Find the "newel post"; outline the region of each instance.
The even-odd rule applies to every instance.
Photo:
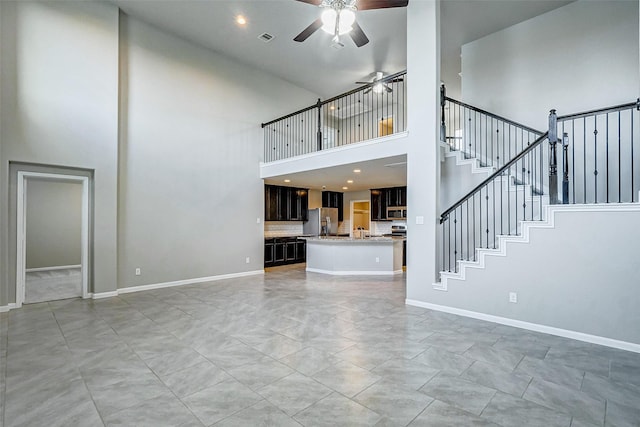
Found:
[[[322,103],[320,98],[318,98],[316,106],[317,106],[317,150],[320,151],[322,150],[322,132],[321,113]]]
[[[441,116],[441,123],[440,138],[441,142],[447,142],[446,139],[446,135],[445,112],[445,107],[446,89],[444,84],[442,84],[440,88],[440,94]]]
[[[557,120],[556,109],[551,109],[549,116],[549,120],[548,137],[550,146],[549,163],[549,204],[558,204],[558,187],[557,164],[557,144],[558,140],[557,135]]]

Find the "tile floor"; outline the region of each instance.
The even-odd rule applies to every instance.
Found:
[[[46,301],[77,297],[82,295],[82,280],[80,268],[70,268],[66,269],[62,269],[26,272],[25,297],[25,303],[36,303]]]
[[[640,426],[640,354],[636,354],[404,305],[404,278],[344,278],[305,273],[299,266],[271,269],[264,277],[253,277],[136,293],[98,301],[77,299],[29,305],[0,316],[0,426],[279,426],[567,426]]]

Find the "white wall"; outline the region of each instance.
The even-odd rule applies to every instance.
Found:
[[[443,211],[451,206],[489,176],[489,173],[472,173],[472,168],[471,164],[467,164],[457,165],[455,157],[446,157],[441,164],[441,183],[439,192],[441,211]]]
[[[111,292],[120,287],[263,269],[263,225],[255,220],[263,217],[263,184],[257,168],[263,153],[260,123],[315,101],[316,95],[273,77],[236,63],[121,15],[116,7],[102,2],[4,2],[0,2],[1,119],[0,124],[0,200],[9,200],[9,216],[0,215],[0,307],[15,301],[15,188],[18,169],[75,173],[92,178],[92,272],[90,292]],[[142,267],[143,276],[133,277],[134,267]]]
[[[259,176],[259,163],[263,155],[261,123],[301,105],[313,103],[317,96],[257,70],[237,63],[163,32],[133,18],[123,15],[121,28],[122,94],[121,115],[119,221],[119,287],[125,287],[259,270],[263,268],[264,225],[255,220],[264,216],[263,183]],[[143,271],[141,276],[133,275],[138,267]]]
[[[408,75],[419,76],[409,82],[412,91],[408,94],[407,183],[407,207],[410,216],[407,220],[407,284],[406,294],[408,299],[425,300],[432,283],[436,280],[437,270],[437,242],[436,225],[439,217],[438,194],[440,171],[439,126],[440,42],[439,33],[440,2],[430,1],[413,1],[408,4],[407,17],[407,41]],[[423,224],[418,224],[418,217],[423,218]]]
[[[0,200],[9,202],[9,216],[2,217],[0,251],[4,255],[0,262],[0,285],[3,289],[0,306],[15,301],[15,169],[9,174],[9,162],[63,166],[70,168],[81,168],[94,174],[93,187],[94,226],[93,243],[94,275],[90,291],[101,292],[115,290],[116,278],[117,127],[118,73],[118,11],[114,6],[95,2],[14,2],[2,1],[0,5],[2,12],[0,57],[3,63],[0,84],[1,99],[0,170]]]
[[[640,207],[635,203],[635,211],[619,212],[574,212],[572,206],[555,214],[555,229],[531,229],[529,244],[508,244],[506,257],[486,257],[485,269],[466,269],[466,281],[449,280],[448,292],[429,290],[428,301],[437,304],[482,313],[633,343],[640,344],[640,311],[637,306],[640,299],[640,289],[637,285],[637,255],[640,251]],[[508,303],[509,292],[517,292],[518,304]]]
[[[82,190],[82,184],[73,182],[46,181],[35,179],[27,179],[26,227],[26,268],[38,268],[73,265],[81,265]]]
[[[638,1],[615,0],[611,1],[578,0],[565,6],[467,44],[462,47],[462,95],[463,101],[538,129],[546,130],[549,110],[555,107],[559,115],[568,114],[630,102],[638,97],[640,90],[639,66]]]

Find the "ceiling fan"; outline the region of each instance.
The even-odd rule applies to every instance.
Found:
[[[381,93],[385,91],[389,93],[393,92],[393,88],[389,85],[392,83],[401,82],[405,80],[401,77],[398,77],[394,79],[382,81],[384,78],[384,72],[377,71],[372,81],[359,81],[354,83],[359,84],[372,85],[362,93],[367,94],[372,91],[377,94]]]
[[[302,2],[318,6],[324,10],[321,16],[294,38],[294,41],[303,42],[311,35],[321,28],[326,32],[333,35],[333,42],[335,46],[341,47],[345,46],[340,41],[340,36],[348,33],[358,48],[367,44],[369,40],[362,29],[355,20],[355,12],[357,11],[401,7],[406,7],[409,0],[295,0]]]

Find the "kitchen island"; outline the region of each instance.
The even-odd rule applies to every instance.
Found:
[[[307,237],[306,271],[336,275],[389,275],[402,273],[403,237],[372,237],[361,239],[347,237],[321,236],[321,237]]]

